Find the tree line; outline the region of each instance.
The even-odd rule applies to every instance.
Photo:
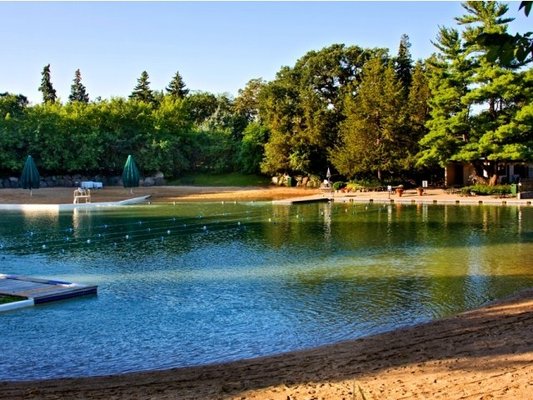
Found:
[[[160,171],[171,178],[195,171],[219,172],[238,171],[271,175],[286,173],[323,177],[328,166],[345,179],[374,179],[391,182],[438,174],[449,161],[472,162],[481,175],[482,168],[494,177],[499,163],[533,160],[533,70],[528,66],[533,57],[528,34],[512,36],[508,35],[508,6],[495,2],[467,2],[462,4],[466,14],[456,18],[457,27],[441,27],[434,43],[437,52],[425,60],[412,60],[408,35],[401,36],[397,53],[392,55],[385,49],[334,44],[317,51],[309,51],[292,66],[282,67],[273,80],[251,79],[236,97],[188,90],[178,71],[163,91],[151,90],[148,72],[143,71],[129,98],[90,99],[78,69],[75,73],[67,103],[59,102],[51,80],[50,65],[44,66],[41,84],[42,104],[30,105],[25,96],[6,93],[0,95],[0,174],[18,173],[27,154],[32,154],[43,173],[90,173],[110,175],[120,172],[127,154],[133,154],[144,174]],[[500,48],[507,39],[505,58]],[[523,9],[529,14],[530,4]]]

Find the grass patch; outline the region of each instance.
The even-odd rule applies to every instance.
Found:
[[[27,298],[18,296],[2,295],[0,295],[0,304],[5,304],[19,301],[26,300],[27,300]]]
[[[271,180],[267,177],[259,175],[251,175],[234,172],[235,173],[219,174],[214,174],[200,173],[187,175],[175,180],[169,182],[170,185],[184,185],[207,186],[238,186],[242,187],[249,186],[268,186]]]

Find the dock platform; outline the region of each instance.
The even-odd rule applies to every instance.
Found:
[[[287,205],[311,203],[322,202],[328,202],[333,200],[333,197],[331,193],[322,194],[292,198],[272,201],[272,204],[279,205]]]
[[[32,300],[34,304],[39,304],[76,297],[95,294],[97,293],[97,286],[90,286],[55,280],[48,280],[24,276],[0,274],[0,295],[7,295],[16,296]]]

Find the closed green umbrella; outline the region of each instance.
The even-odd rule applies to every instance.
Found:
[[[30,154],[27,159],[23,168],[21,178],[20,180],[22,188],[26,189],[30,189],[30,196],[32,196],[32,189],[38,189],[40,186],[40,176],[36,166]]]
[[[123,185],[126,188],[130,188],[130,193],[133,193],[132,188],[139,186],[140,174],[135,162],[132,156],[128,155],[127,161],[126,161],[122,175]]]

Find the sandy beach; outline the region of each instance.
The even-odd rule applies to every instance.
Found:
[[[114,186],[91,190],[91,199],[92,203],[99,202],[118,201],[136,197],[150,195],[153,202],[233,200],[245,201],[249,200],[264,201],[311,195],[321,193],[321,190],[279,187],[210,187],[188,186],[163,186],[134,188],[132,192],[122,187]],[[0,204],[72,204],[74,188],[55,187],[57,188],[48,188],[34,189],[31,197],[29,190],[19,189],[0,189]]]
[[[0,399],[260,399],[264,400],[359,399],[529,399],[533,389],[533,288],[509,298],[456,316],[401,330],[309,350],[224,364],[108,376],[28,382],[0,382]],[[153,202],[215,200],[274,200],[320,194],[320,191],[294,188],[236,188],[153,187],[135,189],[133,196],[124,188],[106,188],[94,191],[93,202],[122,200],[136,196],[151,195]],[[33,196],[21,189],[0,189],[0,203],[21,204],[55,204],[72,202],[72,188],[47,188],[34,191]],[[435,191],[426,193],[435,199],[453,195]]]

